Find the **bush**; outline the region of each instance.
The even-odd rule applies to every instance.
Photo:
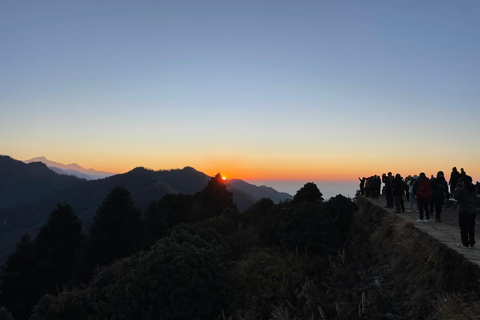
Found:
[[[314,203],[304,202],[299,204],[290,206],[278,207],[270,212],[260,233],[260,239],[267,245],[276,245],[283,246],[288,249],[311,254],[324,254],[333,252],[337,252],[337,248],[336,235],[337,231],[323,208],[322,204]]]
[[[356,210],[358,210],[358,206],[350,199],[345,197],[342,195],[338,195],[335,197],[330,198],[326,204],[325,209],[330,217],[331,220],[337,229],[345,233],[349,232],[351,223],[353,219],[353,215]]]
[[[5,307],[0,307],[0,320],[16,320],[11,316],[13,315],[4,308]]]
[[[315,183],[311,182],[310,182],[304,185],[300,190],[298,190],[294,197],[293,201],[294,203],[307,202],[312,202],[314,203],[323,201],[323,195],[318,188]]]
[[[190,234],[184,230],[174,231],[167,237],[157,242],[150,251],[116,262],[112,265],[101,270],[94,278],[90,286],[83,291],[62,293],[58,298],[45,298],[35,310],[34,319],[71,319],[79,315],[86,315],[90,319],[165,319],[169,320],[182,319],[211,319],[217,317],[227,303],[227,271],[225,266],[220,260],[212,245],[197,235]]]

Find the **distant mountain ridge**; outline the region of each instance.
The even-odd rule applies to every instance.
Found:
[[[84,181],[72,176],[59,175],[51,170],[44,164],[39,162],[35,162],[28,164],[13,159],[7,156],[0,156],[0,213],[2,209],[15,207],[35,201],[54,194],[64,189],[79,185]]]
[[[251,184],[239,179],[227,180],[227,184],[245,192],[252,196],[254,199],[259,200],[263,198],[269,198],[275,203],[289,199],[294,199],[290,194],[283,192],[279,192],[272,188],[262,185],[263,186],[258,186]]]
[[[38,162],[25,163],[6,156],[0,156],[0,264],[14,248],[17,241],[25,234],[35,235],[47,220],[50,213],[58,203],[66,203],[70,204],[87,229],[99,206],[113,188],[120,185],[129,190],[136,206],[143,212],[152,201],[160,199],[167,194],[174,194],[178,193],[193,194],[202,190],[207,184],[211,177],[191,167],[180,169],[153,171],[142,167],[138,167],[124,174],[119,174],[96,180],[87,180],[68,175],[61,175],[55,172],[44,163]],[[245,211],[259,199],[269,197],[275,202],[292,198],[291,195],[279,193],[268,187],[257,187],[240,180],[227,181],[227,189],[232,192],[234,201],[241,212]]]
[[[110,176],[115,175],[115,173],[100,171],[98,171],[92,168],[86,169],[82,167],[76,163],[69,164],[65,164],[49,160],[43,156],[37,157],[23,161],[26,163],[38,162],[42,162],[54,171],[60,174],[67,175],[71,175],[88,180],[92,180],[105,178]]]

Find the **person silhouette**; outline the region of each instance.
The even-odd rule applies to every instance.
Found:
[[[450,177],[449,183],[450,187],[450,193],[453,194],[456,188],[460,177],[460,173],[458,172],[456,167],[453,167],[452,170]]]
[[[469,248],[474,248],[475,242],[475,226],[476,214],[478,210],[476,207],[476,203],[477,193],[475,185],[473,185],[471,177],[466,175],[463,179],[463,186],[454,192],[454,198],[458,201],[459,209],[458,219],[460,228],[461,238],[461,243],[458,247]]]
[[[444,173],[441,171],[439,171],[436,178],[432,179],[431,183],[432,193],[432,198],[430,212],[432,216],[434,211],[435,213],[436,222],[441,222],[441,215],[442,209],[445,199],[449,199],[448,187],[447,183],[444,177]]]

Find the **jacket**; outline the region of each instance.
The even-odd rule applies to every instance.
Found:
[[[433,198],[439,200],[447,198],[449,198],[448,188],[448,184],[444,178],[436,178],[431,181],[432,194]]]
[[[469,191],[465,188],[460,188],[454,192],[454,197],[458,202],[459,207],[460,209],[460,213],[464,213],[469,214],[475,213],[479,210],[476,207],[476,202],[477,194],[476,190],[470,191]]]

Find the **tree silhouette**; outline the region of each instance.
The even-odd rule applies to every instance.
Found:
[[[325,206],[326,211],[330,217],[330,220],[334,223],[335,227],[343,233],[348,233],[353,216],[353,212],[358,209],[357,205],[348,198],[340,194],[336,196],[329,199]]]
[[[187,222],[191,213],[191,208],[194,201],[194,196],[185,194],[168,194],[162,198],[159,202],[160,210],[165,213],[167,219],[168,225],[171,227],[183,223]]]
[[[227,190],[227,187],[223,180],[219,172],[216,176],[210,179],[206,187],[201,191],[195,195],[196,199],[197,200],[192,209],[191,221],[197,221],[202,219],[220,215],[226,208],[236,209],[236,206],[233,201],[233,194]]]
[[[0,290],[2,294],[2,302],[14,315],[19,320],[28,319],[32,309],[38,301],[45,293],[58,294],[64,285],[71,280],[75,255],[83,240],[81,222],[75,214],[71,206],[58,204],[56,209],[52,211],[46,224],[41,229],[35,239],[31,241],[29,236],[24,236],[17,245],[17,250],[8,259],[6,264],[3,268],[2,283]]]
[[[84,267],[87,271],[98,265],[106,265],[120,258],[129,256],[142,247],[143,243],[141,213],[135,206],[128,190],[121,186],[116,186],[108,195],[98,209],[90,229],[86,244]]]
[[[157,240],[161,238],[165,233],[166,230],[168,229],[167,212],[164,211],[160,205],[160,201],[152,201],[145,211],[146,225],[149,236],[149,241],[148,239],[149,244],[153,244]]]
[[[82,231],[82,224],[71,206],[67,204],[63,205],[59,204],[55,210],[51,213],[45,226],[40,231],[35,240],[35,244],[39,254],[41,263],[39,267],[39,271],[43,278],[45,292],[53,294],[57,294],[67,282],[71,280],[73,271],[73,266],[76,258],[76,254],[81,245],[84,238]]]
[[[6,310],[5,308],[0,306],[0,320],[14,320],[11,313]]]
[[[117,261],[96,274],[90,285],[83,290],[64,292],[58,297],[45,296],[35,309],[32,320],[40,320],[55,319],[59,320],[84,319],[168,319],[172,320],[181,319],[203,320],[219,318],[221,311],[226,309],[228,300],[228,272],[226,264],[221,260],[222,250],[215,242],[212,243],[198,235],[189,234],[186,230],[177,230],[159,241],[148,251],[143,252],[136,256]]]
[[[304,184],[304,186],[299,190],[298,190],[294,197],[293,201],[294,203],[305,202],[321,202],[324,200],[322,196],[324,196],[323,195],[318,188],[315,183],[311,182]]]
[[[41,287],[41,282],[38,277],[38,255],[30,236],[24,235],[16,246],[16,251],[9,256],[4,266],[2,266],[2,272],[0,289],[1,295],[1,304],[7,308],[14,315],[17,320],[25,320],[29,318],[32,309],[44,292]]]

